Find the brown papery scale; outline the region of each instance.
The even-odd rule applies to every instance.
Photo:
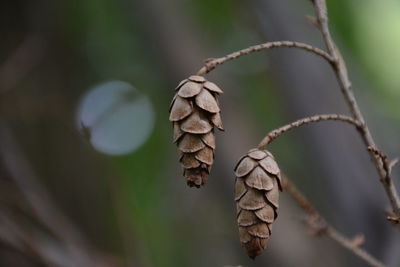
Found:
[[[281,189],[281,177],[279,168],[273,156],[270,152],[257,149],[251,149],[245,156],[241,158],[235,168],[235,174],[236,178],[235,185],[235,198],[237,210],[237,221],[239,229],[239,235],[242,245],[246,250],[249,257],[254,259],[257,256],[265,249],[272,230],[272,223],[277,219],[279,203],[279,192]]]
[[[170,107],[170,115],[169,119],[173,124],[173,142],[177,144],[179,151],[181,152],[180,161],[183,168],[183,176],[187,179],[187,184],[191,187],[200,187],[206,183],[214,160],[215,141],[214,128],[223,129],[217,97],[219,94],[223,93],[221,89],[213,83],[208,81],[202,76],[190,76],[189,78],[182,81],[178,86]]]

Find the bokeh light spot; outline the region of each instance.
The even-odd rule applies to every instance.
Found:
[[[123,155],[133,152],[143,145],[150,136],[154,127],[155,115],[153,107],[148,97],[126,82],[120,81],[111,81],[100,84],[89,90],[82,98],[78,107],[77,118],[77,125],[81,132],[90,142],[97,151],[110,155]]]

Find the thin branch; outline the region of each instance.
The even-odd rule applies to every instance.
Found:
[[[232,53],[220,58],[210,59],[206,60],[206,64],[198,71],[197,75],[204,75],[216,68],[219,65],[223,64],[228,61],[232,60],[251,53],[272,48],[282,47],[297,48],[302,49],[320,56],[326,60],[330,63],[333,61],[332,57],[326,52],[320,49],[304,43],[289,41],[277,41],[273,42],[269,42],[249,47]]]
[[[289,194],[305,212],[308,216],[307,222],[309,226],[316,234],[321,236],[325,235],[335,241],[340,245],[356,255],[370,265],[376,267],[382,267],[386,266],[386,265],[374,257],[362,248],[360,247],[360,243],[346,237],[333,227],[327,223],[325,219],[321,216],[311,203],[308,200],[295,186],[291,181],[284,177],[283,178],[283,187],[284,191],[288,192]]]
[[[334,114],[323,114],[321,115],[317,115],[300,119],[289,124],[283,126],[272,131],[268,133],[260,143],[258,146],[260,149],[264,148],[280,135],[294,128],[300,127],[300,126],[311,123],[316,122],[330,120],[334,120],[346,122],[351,124],[355,126],[357,129],[362,126],[361,123],[354,119],[350,117],[344,115]]]
[[[358,129],[360,134],[366,147],[377,147],[358,105],[354,95],[345,63],[331,36],[328,24],[328,20],[327,9],[325,0],[314,0],[312,2],[314,6],[320,31],[330,56],[332,60],[331,65],[334,71],[340,86],[341,91],[349,107],[354,119],[360,122],[362,126]],[[380,178],[382,184],[391,203],[393,213],[398,216],[400,216],[400,200],[399,195],[392,181],[391,175],[385,171],[382,159],[372,151],[370,150],[370,154]]]
[[[391,171],[399,162],[399,158],[394,158],[396,159],[392,159],[390,162],[389,160],[389,170]]]

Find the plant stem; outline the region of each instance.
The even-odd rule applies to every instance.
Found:
[[[331,120],[341,121],[349,123],[353,125],[358,129],[362,126],[360,122],[350,117],[344,115],[334,114],[324,114],[320,115],[317,115],[300,119],[289,124],[285,125],[270,132],[263,139],[258,146],[259,149],[263,149],[275,139],[282,134],[294,128],[296,128],[306,124],[322,121]]]
[[[353,93],[346,66],[344,61],[331,36],[328,24],[328,18],[326,4],[326,0],[314,0],[313,2],[320,30],[329,54],[332,59],[330,62],[338,81],[342,93],[349,107],[353,117],[355,119],[361,123],[361,127],[358,128],[361,136],[366,147],[377,147],[363,116]],[[392,181],[391,174],[385,171],[383,164],[382,159],[372,151],[370,149],[369,151],[371,158],[380,177],[380,180],[385,190],[391,204],[393,213],[397,216],[400,216],[400,200],[399,195]]]
[[[284,191],[288,192],[289,194],[305,212],[309,217],[307,221],[309,226],[313,229],[315,233],[321,235],[325,235],[335,241],[340,245],[353,253],[370,265],[376,267],[382,267],[386,266],[386,265],[374,257],[350,239],[346,237],[330,225],[325,220],[308,200],[295,186],[292,182],[285,177],[283,177],[282,181]]]

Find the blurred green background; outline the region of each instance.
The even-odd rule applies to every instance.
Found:
[[[206,58],[218,57],[254,44],[277,40],[303,41],[324,48],[318,32],[304,17],[314,13],[309,1],[284,0],[218,1],[172,0],[131,0],[39,1],[15,0],[0,2],[0,143],[0,266],[256,266],[366,266],[361,261],[326,238],[314,237],[300,221],[305,217],[287,195],[282,194],[280,213],[266,251],[254,261],[248,259],[238,239],[233,198],[233,168],[240,156],[258,143],[268,131],[296,119],[319,113],[348,113],[332,71],[321,59],[302,51],[282,49],[253,54],[220,67],[207,77],[226,92],[220,97],[226,132],[217,134],[216,161],[207,186],[201,189],[188,188],[182,178],[176,149],[172,142],[172,129],[168,119],[168,107],[178,82],[198,71]],[[365,248],[390,266],[400,266],[400,234],[385,221],[388,202],[359,137],[349,126],[334,122],[325,122],[288,133],[270,146],[282,169],[335,227],[350,237],[360,233],[365,234]],[[399,63],[400,59],[400,1],[352,0],[328,0],[329,14],[333,35],[346,59],[356,95],[378,144],[392,157],[399,155],[400,89]]]

